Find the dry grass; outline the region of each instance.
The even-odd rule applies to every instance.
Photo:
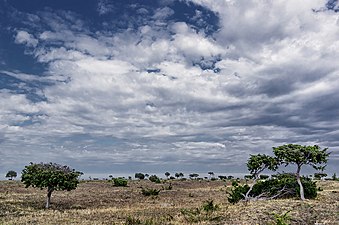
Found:
[[[303,202],[295,199],[260,201],[246,203],[242,202],[232,206],[227,201],[227,190],[231,182],[215,181],[172,181],[173,190],[162,190],[157,197],[146,197],[141,194],[141,187],[150,187],[160,189],[168,187],[168,183],[156,184],[146,181],[130,181],[128,187],[115,187],[106,181],[81,182],[76,190],[69,192],[57,191],[52,194],[52,204],[49,210],[44,209],[46,191],[32,188],[25,188],[19,181],[0,181],[0,224],[111,224],[237,224],[274,224],[274,214],[282,214],[290,210],[291,224],[339,224],[339,182],[325,181],[317,184],[323,188],[316,200],[308,200]],[[217,210],[208,213],[200,209],[207,200],[212,200],[219,206]]]

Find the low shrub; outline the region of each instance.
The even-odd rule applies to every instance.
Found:
[[[161,190],[150,188],[142,188],[142,189],[141,191],[144,196],[157,196],[160,192]]]
[[[114,178],[113,180],[114,186],[121,187],[126,187],[128,183],[128,181],[126,179],[122,178]]]
[[[267,180],[259,181],[254,185],[252,190],[250,196],[254,197],[269,198],[286,198],[297,197],[299,194],[299,186],[297,182],[294,174],[285,173],[281,174],[277,174],[272,178]],[[245,195],[249,189],[249,185],[240,185],[236,182],[232,183],[233,189],[229,193],[228,201],[234,204],[243,199]],[[317,190],[316,183],[310,179],[306,177],[302,177],[301,181],[304,188],[305,198],[310,199],[314,199],[317,195]]]
[[[150,181],[156,183],[161,183],[160,178],[155,175],[151,175],[149,178]]]
[[[246,193],[250,188],[247,184],[243,185],[239,185],[239,183],[235,181],[233,181],[232,184],[232,190],[227,194],[229,194],[228,201],[233,204],[237,203],[238,202],[243,199],[244,199],[244,196]]]
[[[219,209],[219,206],[218,205],[213,203],[213,200],[208,200],[210,201],[206,201],[202,206],[202,209],[207,213],[211,213]]]

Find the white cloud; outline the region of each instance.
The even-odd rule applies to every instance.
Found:
[[[0,114],[0,121],[8,126],[0,135],[0,139],[13,140],[7,144],[9,148],[15,141],[30,145],[51,148],[52,156],[60,151],[68,158],[89,160],[97,155],[96,159],[118,162],[136,161],[153,163],[161,161],[166,162],[166,157],[174,162],[178,160],[189,164],[190,156],[199,163],[214,162],[219,165],[232,159],[234,165],[244,164],[249,154],[259,150],[269,154],[271,147],[289,142],[316,143],[322,145],[331,145],[329,138],[335,136],[334,130],[339,128],[334,116],[328,111],[338,112],[337,104],[331,102],[338,94],[337,86],[339,69],[334,59],[339,58],[338,15],[330,12],[316,12],[311,11],[324,5],[324,1],[273,1],[261,0],[219,1],[193,0],[212,10],[220,17],[220,29],[210,36],[184,22],[165,21],[174,12],[167,7],[156,10],[152,21],[133,30],[110,32],[90,32],[74,14],[47,12],[49,29],[33,35],[25,31],[18,31],[15,42],[35,48],[34,55],[39,61],[48,64],[47,78],[36,78],[32,75],[5,71],[1,72],[26,82],[43,81],[53,82],[53,85],[43,87],[43,94],[48,101],[30,102],[25,95],[4,91],[0,92],[0,102],[4,109]],[[211,68],[204,70],[197,65],[202,60],[210,60],[219,73],[215,73]],[[102,0],[97,11],[103,15],[113,9]],[[145,8],[138,13],[147,13]],[[197,12],[199,19],[204,18]]]
[[[170,16],[174,14],[174,13],[173,9],[172,9],[168,7],[164,7],[164,8],[159,9],[158,8],[154,14],[153,18],[157,20],[161,20],[165,19]]]
[[[33,35],[28,33],[27,31],[21,31],[23,30],[19,31],[18,31],[15,38],[15,42],[19,44],[24,44],[28,46],[29,47],[36,47],[38,43],[38,41]]]

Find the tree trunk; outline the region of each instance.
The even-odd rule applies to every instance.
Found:
[[[301,168],[299,165],[297,171],[296,175],[297,183],[299,184],[300,190],[300,197],[303,202],[305,199],[304,194],[304,190],[303,186],[301,182],[300,173]]]
[[[258,175],[255,175],[254,177],[254,181],[253,182],[250,186],[250,188],[247,192],[244,197],[245,197],[245,201],[248,201],[250,199],[249,195],[253,188],[253,187],[256,183],[256,182],[258,179],[259,178]]]
[[[54,189],[52,188],[54,187],[48,187],[48,190],[46,202],[46,207],[44,208],[48,209],[50,205],[51,195]]]

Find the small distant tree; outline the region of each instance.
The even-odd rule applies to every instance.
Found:
[[[214,178],[214,172],[210,172],[212,171],[208,172],[210,180],[213,176]]]
[[[165,172],[165,177],[166,175],[167,179],[169,178],[170,174],[169,172]]]
[[[339,179],[337,177],[335,172],[332,177],[332,181],[333,180],[335,181]]]
[[[273,151],[278,160],[286,166],[290,164],[294,164],[297,166],[296,175],[296,180],[299,185],[300,189],[300,196],[301,200],[305,200],[304,193],[304,189],[302,184],[300,175],[301,169],[303,165],[311,165],[314,169],[318,170],[323,171],[325,167],[329,157],[330,153],[327,152],[328,148],[322,149],[318,145],[310,146],[305,146],[294,144],[288,144],[280,146],[276,147],[273,147]]]
[[[12,170],[8,171],[5,177],[8,178],[10,179],[8,180],[13,180],[13,178],[17,177],[17,172],[16,172]]]
[[[177,172],[179,173],[175,173],[175,177],[178,179],[184,177],[184,174],[181,172]]]
[[[324,177],[327,177],[327,174],[325,173],[314,173],[314,179],[319,180],[320,180]]]
[[[143,180],[145,177],[146,176],[142,173],[135,173],[135,178],[141,180]]]
[[[160,178],[159,177],[155,175],[151,175],[149,178],[150,181],[156,183],[161,183]]]
[[[220,175],[217,177],[221,180],[226,180],[227,178],[227,176],[221,175]]]
[[[193,174],[189,174],[190,179],[197,179],[199,176],[199,174],[195,173],[191,173]]]
[[[54,190],[65,190],[70,191],[76,188],[79,182],[79,176],[82,175],[82,172],[76,171],[67,166],[63,166],[55,163],[44,163],[36,164],[31,162],[27,167],[26,165],[22,172],[21,180],[26,186],[27,189],[29,186],[36,187],[43,189],[43,188],[47,188],[47,193],[46,208],[49,208],[50,205],[51,195]]]

